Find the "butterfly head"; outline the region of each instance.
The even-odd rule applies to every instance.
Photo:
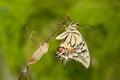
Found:
[[[77,29],[78,29],[79,23],[75,22],[71,22],[68,27],[70,29],[74,29],[72,30]]]

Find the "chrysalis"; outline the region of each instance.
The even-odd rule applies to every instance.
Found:
[[[32,64],[37,63],[44,54],[48,52],[49,44],[47,43],[42,43],[44,44],[40,44],[40,46],[34,53],[32,57],[28,63],[28,65]]]

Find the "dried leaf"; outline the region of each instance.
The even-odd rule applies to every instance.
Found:
[[[44,44],[40,44],[40,46],[34,53],[32,57],[28,63],[28,65],[33,64],[34,64],[39,61],[42,56],[46,53],[48,52],[49,44],[47,43],[42,43]]]

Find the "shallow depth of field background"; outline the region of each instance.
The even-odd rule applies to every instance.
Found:
[[[58,24],[60,24],[66,15],[67,14],[69,14],[72,20],[78,22],[82,24],[89,24],[93,25],[93,28],[88,27],[84,26],[83,27],[79,27],[79,31],[81,32],[85,39],[88,45],[90,52],[92,60],[92,63],[89,69],[86,70],[82,65],[74,61],[69,61],[67,65],[61,64],[59,59],[55,57],[55,55],[57,48],[61,42],[56,40],[55,41],[55,37],[65,30],[62,27],[52,38],[49,42],[49,44],[50,44],[48,53],[45,54],[37,64],[33,65],[30,66],[29,76],[30,76],[32,80],[120,80],[120,1],[118,0],[63,0],[59,0],[61,1],[55,0],[1,0],[0,3],[0,80],[17,80],[17,78],[20,74],[24,66],[31,57],[34,52],[38,47],[40,43],[47,39],[48,36],[56,29]],[[37,32],[33,34],[33,38],[39,43],[33,43],[30,39],[26,30],[26,26],[28,26],[30,31],[35,31]],[[25,78],[25,76],[23,80],[27,80]]]

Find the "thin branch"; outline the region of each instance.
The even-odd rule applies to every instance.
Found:
[[[23,71],[18,78],[18,80],[22,80],[23,74],[24,76]]]
[[[23,69],[22,72],[18,78],[18,80],[22,80],[23,77],[25,73],[28,73],[29,68],[30,64],[33,64],[37,62],[38,60],[39,62],[39,60],[43,54],[45,54],[48,50],[49,43],[48,45],[47,43],[56,32],[64,25],[67,20],[70,20],[71,21],[69,16],[66,16],[65,18],[59,26],[58,24],[58,26],[54,32],[46,39],[42,45],[40,45],[40,46],[34,53],[32,57],[28,63]],[[33,42],[37,42],[36,41],[32,39],[32,33],[34,32],[30,32],[27,26],[26,28],[30,38]],[[27,77],[26,76],[27,80],[31,80],[29,79],[31,78]]]
[[[59,24],[55,31],[51,34],[50,35],[44,42],[48,42],[55,33],[64,25],[67,20],[70,20],[71,21],[69,16],[67,15],[63,21],[62,21],[60,25]]]
[[[22,72],[18,78],[18,80],[22,80],[23,77],[25,73],[28,73],[29,65],[26,65],[22,71]],[[27,80],[30,80],[28,78],[27,76]]]
[[[37,41],[32,38],[33,33],[37,33],[34,31],[31,32],[28,28],[28,26],[26,26],[27,34],[28,32],[29,37],[33,43],[37,43]]]

